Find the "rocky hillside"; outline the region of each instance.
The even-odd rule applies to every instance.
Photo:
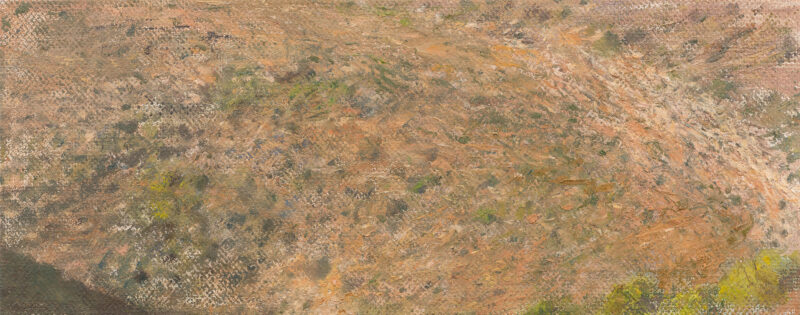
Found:
[[[2,71],[0,119],[0,246],[55,266],[69,278],[150,311],[285,313],[514,313],[546,298],[565,298],[588,309],[599,307],[617,284],[645,275],[666,292],[717,282],[737,262],[767,248],[793,251],[800,242],[797,191],[800,187],[799,66],[800,6],[778,1],[645,2],[600,0],[520,1],[335,1],[113,0],[0,2]]]

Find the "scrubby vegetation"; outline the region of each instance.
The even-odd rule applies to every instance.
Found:
[[[719,282],[667,293],[660,287],[657,280],[649,276],[637,276],[627,282],[616,285],[605,297],[599,310],[603,314],[717,314],[723,312],[743,312],[756,309],[770,309],[784,302],[787,293],[798,289],[796,281],[800,267],[800,253],[794,252],[786,254],[776,250],[768,249],[760,252],[753,258],[737,262],[729,268]],[[546,300],[538,302],[524,311],[524,315],[539,314],[575,314],[580,307],[564,299],[556,301]]]
[[[559,298],[561,299],[549,300],[544,300],[539,302],[525,310],[521,315],[577,315],[587,313],[587,310],[570,301],[568,298]]]
[[[593,43],[592,47],[596,50],[601,54],[607,56],[613,55],[621,51],[622,45],[618,35],[610,31],[606,31],[601,38],[597,40]]]
[[[654,312],[658,307],[663,295],[655,280],[651,278],[642,276],[633,279],[627,283],[616,285],[606,297],[603,306],[603,313],[608,314],[648,314]]]
[[[214,103],[218,105],[221,110],[233,113],[239,113],[244,110],[262,105],[263,100],[268,96],[268,82],[256,73],[261,69],[249,67],[241,68],[227,67],[221,73],[218,78],[218,82],[215,86],[212,96]]]
[[[705,285],[696,288],[677,292],[673,296],[665,298],[659,306],[657,314],[677,314],[681,315],[704,314],[717,314],[723,310],[718,294],[718,289],[716,285]]]
[[[476,220],[480,222],[485,224],[489,224],[494,222],[498,220],[496,210],[489,208],[481,208],[479,209],[478,209],[475,215]]]
[[[429,188],[440,185],[441,181],[441,177],[433,174],[429,174],[417,179],[412,179],[412,184],[409,189],[412,192],[419,194],[425,193]]]
[[[719,297],[724,305],[739,309],[745,309],[756,306],[771,307],[784,301],[787,291],[796,289],[795,285],[800,267],[800,253],[795,252],[790,255],[782,255],[779,251],[771,250],[765,250],[752,260],[739,262],[732,267],[719,283]]]
[[[799,97],[785,70],[798,59],[793,34],[774,22],[754,25],[744,20],[760,13],[732,5],[720,9],[705,3],[658,11],[658,19],[646,18],[655,8],[628,8],[613,1],[409,1],[390,4],[371,1],[228,1],[68,1],[46,6],[34,1],[12,3],[0,16],[5,76],[0,118],[0,244],[54,265],[74,278],[156,313],[507,313],[522,310],[525,296],[550,297],[526,309],[533,314],[641,313],[684,314],[733,312],[746,309],[776,310],[791,294],[796,257],[766,251],[753,261],[727,266],[728,258],[762,247],[785,248],[797,239],[797,206],[791,193],[800,181]],[[716,283],[693,287],[686,284],[724,274]]]

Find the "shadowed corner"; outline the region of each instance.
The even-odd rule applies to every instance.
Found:
[[[49,265],[38,263],[32,259],[4,248],[0,248],[0,313],[7,314],[147,314],[143,310],[129,304],[122,300],[88,288],[80,282],[65,279],[61,272]]]

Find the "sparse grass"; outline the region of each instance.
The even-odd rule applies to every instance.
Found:
[[[480,222],[484,224],[490,224],[497,221],[498,219],[497,215],[497,211],[495,209],[487,208],[481,208],[476,211],[475,215],[475,219]]]
[[[344,100],[352,96],[354,92],[354,88],[336,80],[319,80],[321,81],[303,82],[295,84],[288,92],[288,97],[290,101],[296,102],[314,102],[331,105]]]
[[[475,122],[481,125],[488,125],[505,126],[510,122],[503,114],[496,110],[491,108],[482,111],[476,114],[472,119]]]
[[[571,9],[569,7],[565,7],[560,11],[559,15],[561,19],[564,19],[570,16],[572,13]]]
[[[381,6],[382,7],[376,7],[375,9],[376,15],[380,16],[381,17],[395,16],[398,12],[394,9]]]
[[[215,86],[212,95],[213,102],[217,105],[220,110],[227,112],[235,112],[258,107],[268,95],[268,82],[264,79],[255,74],[256,69],[252,68],[241,68],[237,69],[231,68],[226,68],[218,77],[218,82]]]
[[[736,89],[735,84],[731,82],[719,79],[714,79],[711,84],[709,89],[714,97],[721,99],[730,99],[731,95]]]
[[[333,79],[323,79],[312,81],[302,81],[297,83],[279,93],[286,93],[293,111],[308,113],[307,119],[316,120],[327,118],[330,113],[334,111],[334,107],[338,105],[350,106],[352,104],[355,92],[355,87]]]
[[[591,46],[602,55],[605,56],[611,56],[616,54],[620,52],[622,47],[621,42],[618,36],[614,33],[610,31],[606,31],[601,38],[596,41]]]
[[[336,6],[337,9],[342,10],[349,10],[353,9],[357,7],[357,3],[356,5],[355,1],[346,1],[344,2],[338,2]]]
[[[468,0],[463,0],[459,2],[459,10],[453,13],[444,15],[443,18],[446,20],[454,20],[465,15],[470,12],[479,9],[479,6],[472,1]]]
[[[633,29],[626,31],[624,35],[623,40],[626,44],[633,44],[641,41],[645,39],[648,35],[646,31],[645,31],[641,28],[638,27]]]
[[[77,181],[93,189],[100,183],[119,184],[120,193],[87,195],[85,200],[96,201],[100,196],[108,206],[123,205],[130,216],[118,221],[113,216],[120,212],[103,209],[90,219],[94,237],[101,242],[110,239],[134,243],[126,259],[105,267],[111,281],[131,282],[103,287],[112,290],[119,290],[128,297],[140,297],[152,293],[142,304],[155,300],[170,308],[200,288],[222,288],[229,291],[216,291],[207,293],[226,297],[218,303],[229,303],[233,299],[244,298],[279,312],[297,312],[290,293],[286,300],[291,306],[276,306],[283,297],[272,296],[269,292],[296,292],[295,288],[271,287],[272,284],[256,284],[264,289],[258,296],[245,296],[251,286],[237,287],[243,268],[260,268],[258,272],[272,272],[271,265],[284,264],[289,256],[297,262],[286,275],[277,275],[276,283],[308,281],[295,274],[304,259],[317,266],[311,269],[312,279],[325,279],[329,271],[336,281],[353,281],[351,294],[373,297],[378,294],[389,298],[365,299],[377,304],[375,313],[387,313],[391,310],[404,310],[411,303],[419,303],[419,309],[434,313],[453,309],[454,295],[472,300],[495,294],[491,301],[514,301],[516,296],[528,292],[543,293],[538,289],[548,277],[533,278],[530,274],[551,272],[563,281],[553,282],[553,291],[566,290],[589,297],[597,293],[593,286],[582,288],[569,287],[577,277],[583,277],[587,265],[605,258],[610,269],[606,276],[621,272],[614,264],[634,267],[641,251],[617,251],[608,244],[618,236],[641,232],[643,228],[637,221],[642,217],[645,225],[675,222],[670,211],[640,209],[648,206],[646,199],[655,189],[674,192],[680,200],[706,195],[685,195],[683,190],[672,187],[688,183],[683,178],[695,176],[678,169],[675,173],[668,167],[656,168],[646,159],[633,159],[645,164],[630,168],[623,156],[637,157],[648,153],[660,159],[674,149],[675,142],[668,137],[674,130],[664,130],[666,137],[660,139],[662,146],[653,141],[641,146],[642,139],[628,137],[631,131],[622,124],[611,123],[598,132],[594,129],[609,118],[613,121],[621,111],[603,109],[598,105],[609,104],[634,110],[625,98],[615,98],[615,91],[605,87],[601,70],[580,67],[588,72],[566,85],[558,84],[553,90],[545,86],[562,81],[548,76],[549,71],[537,71],[523,83],[515,71],[502,67],[490,72],[483,64],[492,60],[471,59],[478,53],[491,58],[493,38],[506,27],[507,19],[519,19],[523,22],[510,22],[514,27],[530,27],[533,33],[542,31],[541,42],[535,44],[546,54],[554,54],[550,61],[561,63],[574,54],[560,54],[572,48],[567,45],[555,45],[558,49],[550,50],[551,32],[570,31],[576,24],[565,30],[559,24],[559,10],[578,1],[574,0],[545,5],[549,22],[536,24],[536,16],[520,17],[518,13],[525,13],[527,3],[516,1],[479,2],[487,10],[463,14],[478,7],[470,1],[461,1],[462,11],[443,18],[464,20],[459,22],[431,23],[430,18],[442,11],[453,12],[453,8],[426,7],[424,13],[409,15],[400,8],[380,8],[366,7],[344,12],[338,16],[361,14],[353,22],[384,23],[375,26],[375,30],[409,32],[404,27],[420,28],[417,37],[435,33],[437,37],[457,35],[446,39],[447,51],[463,49],[463,53],[438,55],[433,59],[411,52],[418,43],[380,39],[384,34],[367,30],[370,34],[363,38],[328,29],[326,23],[309,23],[300,13],[297,25],[287,26],[270,19],[266,25],[250,19],[240,23],[232,21],[239,10],[212,13],[198,12],[219,19],[214,21],[215,30],[231,35],[225,38],[203,39],[202,44],[194,44],[202,34],[180,32],[158,32],[164,36],[152,37],[153,53],[150,58],[175,58],[178,54],[161,54],[161,50],[172,49],[176,46],[164,40],[177,33],[190,36],[177,38],[179,48],[205,52],[201,58],[187,58],[183,60],[162,60],[168,64],[181,63],[179,68],[164,67],[162,62],[153,63],[155,67],[140,63],[120,64],[120,69],[137,69],[128,75],[119,89],[121,102],[116,102],[119,93],[98,86],[98,102],[105,103],[110,110],[115,110],[124,102],[128,111],[118,113],[125,116],[92,127],[92,132],[65,132],[66,137],[55,137],[50,132],[45,139],[63,151],[82,144],[84,138],[96,138],[91,147],[101,146],[100,152],[82,152],[84,161],[76,162],[62,182]],[[418,285],[407,285],[408,278],[393,280],[388,276],[370,279],[371,275],[387,273],[380,264],[373,267],[357,264],[347,268],[340,266],[340,262],[351,258],[348,253],[353,253],[352,243],[343,238],[340,249],[326,249],[333,231],[347,238],[349,226],[356,226],[368,233],[371,226],[363,225],[365,216],[369,221],[375,216],[388,223],[376,233],[395,233],[416,236],[401,242],[389,242],[390,248],[382,246],[383,242],[368,242],[366,250],[379,254],[381,261],[409,260],[407,265],[413,267],[418,257],[427,257],[429,248],[419,247],[419,243],[432,236],[442,235],[439,221],[453,220],[456,225],[468,225],[447,241],[456,253],[471,252],[477,238],[481,238],[480,250],[486,255],[463,254],[464,258],[452,257],[460,261],[488,258],[519,246],[536,249],[536,256],[546,257],[550,265],[544,268],[523,259],[525,270],[495,268],[490,261],[479,261],[485,268],[476,268],[496,279],[524,276],[532,285],[520,287],[510,283],[514,290],[502,292],[492,283],[476,282],[463,290],[456,290],[444,279],[422,279],[427,275],[408,273]],[[693,289],[664,295],[655,311],[650,307],[646,311],[657,312],[667,309],[681,313],[709,309],[719,303],[718,287],[711,285],[709,290]],[[207,100],[200,100],[201,105],[214,102],[221,111],[198,120],[161,110],[144,117],[142,94],[159,100],[180,103],[194,102],[196,93],[207,93]],[[230,68],[220,72],[215,83],[207,89],[186,83],[195,79],[171,80],[172,75],[183,76],[183,69],[214,67],[222,63],[243,59],[261,62],[267,69],[252,67]],[[609,294],[609,299],[623,300],[615,306],[622,312],[641,312],[642,288],[653,288],[633,283],[622,284],[616,295]],[[626,32],[624,41],[612,33],[596,33],[594,39],[601,38],[589,46],[599,54],[615,54],[625,48],[620,43],[633,42],[634,37]],[[725,236],[721,236],[721,249],[709,254],[707,270],[684,265],[655,266],[668,275],[677,268],[686,268],[687,272],[716,272],[716,265],[727,250],[741,250],[742,247],[725,247]],[[531,307],[528,314],[584,314],[590,312],[574,311],[559,300],[544,300]],[[372,197],[345,198],[337,192],[337,187],[361,185],[365,182],[378,188]],[[173,285],[167,270],[177,275],[202,274],[210,279],[202,287],[185,279],[174,280],[176,286],[187,291],[161,291],[156,285]],[[232,269],[212,267],[189,274],[184,268],[205,265],[202,257],[213,257],[218,246]],[[161,149],[177,145],[189,148],[188,152],[170,160],[171,166],[147,170],[153,165],[161,163],[157,157]],[[663,175],[656,180],[657,187],[639,185],[630,179],[644,168]],[[620,181],[608,191],[595,189],[595,185],[581,184],[557,184],[564,179],[571,182],[588,179],[604,182],[610,177]],[[634,143],[602,147],[604,138],[590,141],[586,134],[615,134]],[[465,311],[503,313],[513,306],[500,302],[492,306],[487,301],[486,305],[464,306]],[[446,66],[447,80],[426,78],[427,65],[433,60]],[[720,200],[728,205],[749,206],[750,194],[741,194],[747,199],[738,198],[735,192],[720,195]],[[139,30],[128,23],[106,31],[141,37],[147,30],[143,24]],[[9,153],[5,146],[14,144],[18,139],[0,142],[0,161],[21,161],[15,150]],[[353,1],[337,4],[337,8],[315,7],[321,10],[332,9],[313,17],[334,17],[338,8],[350,9],[360,6]],[[782,148],[794,148],[799,141],[791,140],[791,129],[780,129]],[[194,132],[187,138],[171,137],[178,124],[188,123]],[[318,248],[332,257],[330,261],[302,257],[310,252],[304,250]],[[269,32],[254,33],[271,27],[286,28],[291,37],[282,44],[282,37]],[[38,174],[3,174],[13,186]],[[696,221],[704,231],[728,231],[726,225]],[[318,297],[306,294],[299,302],[307,299],[307,312],[318,312]],[[239,124],[220,121],[221,116],[245,111]],[[98,173],[125,163],[126,170],[101,179]],[[464,38],[458,31],[470,27],[463,25],[475,21],[478,26],[469,31],[469,46],[461,42]],[[142,157],[123,163],[112,160],[138,150]],[[463,109],[457,106],[464,98],[481,92],[489,97],[477,97]],[[641,82],[646,96],[660,97],[660,90],[650,90],[651,82]],[[111,221],[117,227],[132,226],[136,229],[115,231],[108,225],[94,225],[101,220]],[[2,29],[12,29],[11,24],[30,15],[17,18],[9,14],[9,19],[3,18]],[[19,121],[21,131],[31,121],[43,120],[43,115],[32,113],[32,118]],[[250,177],[227,178],[222,175],[235,168]],[[191,168],[207,168],[214,172],[213,185],[208,177],[202,179],[200,170]],[[686,210],[681,207],[679,216],[699,218],[693,207]],[[147,282],[148,273],[151,285],[145,292],[127,289]],[[699,153],[708,153],[704,139],[694,139]],[[441,150],[440,154],[416,154],[429,146],[434,146]],[[701,218],[713,223],[725,214],[707,214]],[[464,279],[478,279],[478,274],[468,269]],[[302,67],[293,75],[280,75],[284,70]],[[94,211],[78,203],[73,208],[77,211]],[[791,152],[786,161],[795,161],[800,153]],[[288,11],[276,15],[279,20],[294,13]],[[96,61],[113,64],[126,58]],[[266,69],[276,75],[274,83],[266,75]],[[687,163],[696,161],[698,155],[687,155]],[[619,67],[620,75],[636,67]],[[268,242],[283,242],[287,246],[273,247]],[[487,25],[498,29],[484,36]],[[689,225],[683,235],[693,235],[693,227]],[[579,126],[564,123],[579,124],[583,119],[593,123]],[[204,25],[202,21],[184,21],[192,25]],[[614,25],[614,30],[625,30],[627,25]],[[630,77],[619,76],[620,83],[625,84]],[[431,163],[435,171],[420,170]],[[113,243],[108,246],[112,252],[121,244]],[[348,116],[358,112],[359,107],[364,114],[359,117]],[[519,55],[512,58],[519,61],[530,58]],[[88,47],[100,47],[102,43],[89,43]],[[594,255],[595,251],[609,250],[603,255]],[[597,24],[600,31],[607,29],[607,25]],[[133,49],[124,56],[135,58]],[[510,129],[514,132],[492,132],[501,129]],[[410,301],[398,301],[397,297],[408,297]],[[242,32],[227,32],[234,26]],[[584,9],[573,12],[584,17]],[[41,31],[51,33],[55,30],[51,27]],[[116,49],[113,45],[107,49],[111,54]],[[107,102],[103,97],[104,92],[112,100]],[[52,161],[60,161],[57,151]],[[373,141],[356,142],[365,137]],[[79,72],[91,78],[91,72]],[[566,18],[568,11],[563,10],[561,16]],[[637,90],[639,85],[625,85]],[[556,147],[563,150],[549,154]],[[383,308],[397,302],[397,307]],[[349,75],[349,77],[328,77],[336,75]],[[30,204],[36,210],[41,204]],[[428,172],[445,175],[446,179]],[[563,275],[574,270],[576,275]],[[92,34],[100,34],[102,30],[94,30]],[[66,109],[64,116],[74,113]],[[90,116],[81,121],[92,122]],[[404,54],[410,62],[403,63]],[[39,99],[31,93],[30,100]],[[800,179],[796,172],[792,180]],[[590,99],[586,102],[580,92]],[[476,208],[486,204],[490,208]],[[738,218],[731,216],[730,220],[735,222]],[[382,173],[391,168],[391,174]],[[747,231],[738,231],[743,237]],[[575,67],[561,68],[567,71]]]
[[[366,160],[373,161],[377,160],[380,156],[381,151],[380,148],[380,140],[373,140],[369,139],[361,144],[359,148],[358,154],[361,159]]]
[[[425,192],[429,187],[436,186],[440,185],[441,177],[436,175],[427,175],[415,181],[413,181],[413,185],[408,189],[414,193],[421,194]]]
[[[9,20],[4,16],[2,19],[2,29],[4,32],[8,32],[10,29],[11,25]]]
[[[31,9],[32,5],[30,3],[26,2],[21,2],[17,7],[14,12],[15,15],[19,15],[27,13]]]

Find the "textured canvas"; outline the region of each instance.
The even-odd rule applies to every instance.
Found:
[[[800,111],[800,2],[793,0],[407,0],[385,1],[361,0],[0,0],[0,314],[798,314],[800,303]]]

